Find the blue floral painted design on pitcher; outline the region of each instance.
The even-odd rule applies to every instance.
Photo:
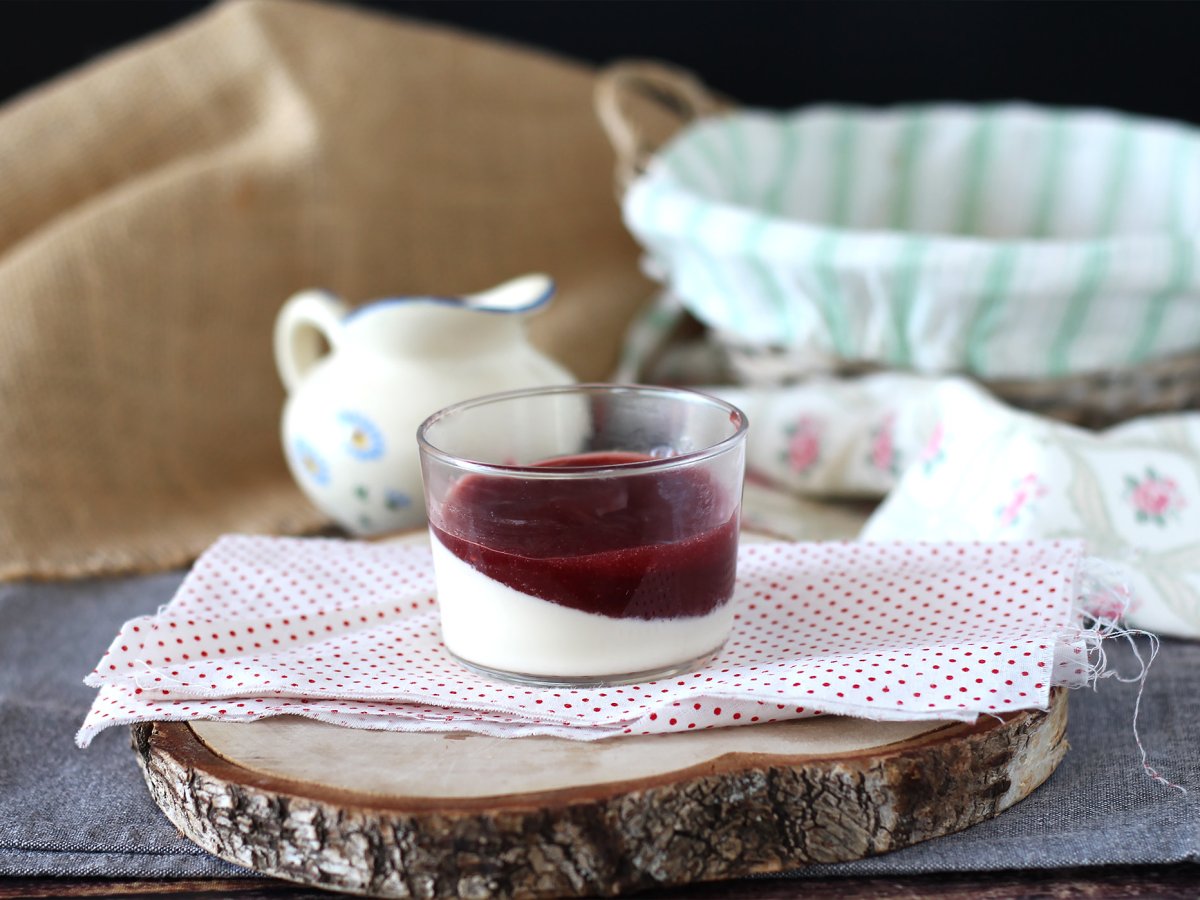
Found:
[[[394,512],[408,508],[412,503],[411,498],[403,492],[395,489],[388,489],[384,495],[384,504],[387,510]]]
[[[351,428],[345,447],[349,454],[356,459],[365,461],[381,459],[385,451],[385,442],[381,431],[367,416],[351,411],[343,411],[337,416],[340,422]]]
[[[293,455],[297,470],[304,473],[312,482],[319,486],[325,486],[329,484],[331,479],[330,469],[327,463],[304,438],[298,438],[293,442],[292,449]]]

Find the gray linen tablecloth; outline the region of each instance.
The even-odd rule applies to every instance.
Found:
[[[229,877],[251,873],[208,855],[180,836],[153,804],[141,780],[125,728],[109,729],[86,751],[77,750],[72,739],[94,694],[81,683],[125,619],[152,611],[171,597],[182,576],[177,573],[103,581],[0,586],[0,876]],[[1192,790],[1186,797],[1143,776],[1131,726],[1136,686],[1110,680],[1071,696],[1069,735],[1071,750],[1057,772],[1029,798],[1004,815],[958,834],[869,860],[806,870],[809,875],[889,875],[1111,865],[1200,863],[1200,645],[1168,640],[1151,672],[1142,704],[1141,733],[1155,766]],[[1124,674],[1137,669],[1123,642],[1111,642],[1110,663]]]

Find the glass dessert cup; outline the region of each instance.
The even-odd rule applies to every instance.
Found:
[[[421,425],[418,435],[444,644],[466,666],[489,676],[540,686],[591,686],[639,682],[690,670],[724,643],[731,629],[747,420],[742,411],[713,397],[680,389],[596,384],[517,391],[473,399],[437,412]]]

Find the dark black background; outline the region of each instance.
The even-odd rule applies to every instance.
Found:
[[[363,5],[503,36],[597,63],[628,55],[670,60],[696,71],[710,84],[749,104],[784,107],[825,100],[879,104],[911,100],[950,99],[974,100],[1023,99],[1052,104],[1100,105],[1200,122],[1200,2],[1028,2],[976,0],[924,2],[920,0],[792,2],[619,2],[615,0],[569,0],[469,2],[359,2]],[[208,4],[193,0],[0,0],[0,99],[7,98],[115,46],[198,11]]]

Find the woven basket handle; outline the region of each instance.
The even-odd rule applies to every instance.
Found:
[[[618,194],[623,194],[629,183],[644,170],[651,157],[681,127],[701,117],[717,114],[728,108],[729,104],[711,92],[696,78],[685,70],[656,62],[631,60],[614,63],[601,71],[595,87],[594,102],[597,115],[616,153],[616,182]]]

